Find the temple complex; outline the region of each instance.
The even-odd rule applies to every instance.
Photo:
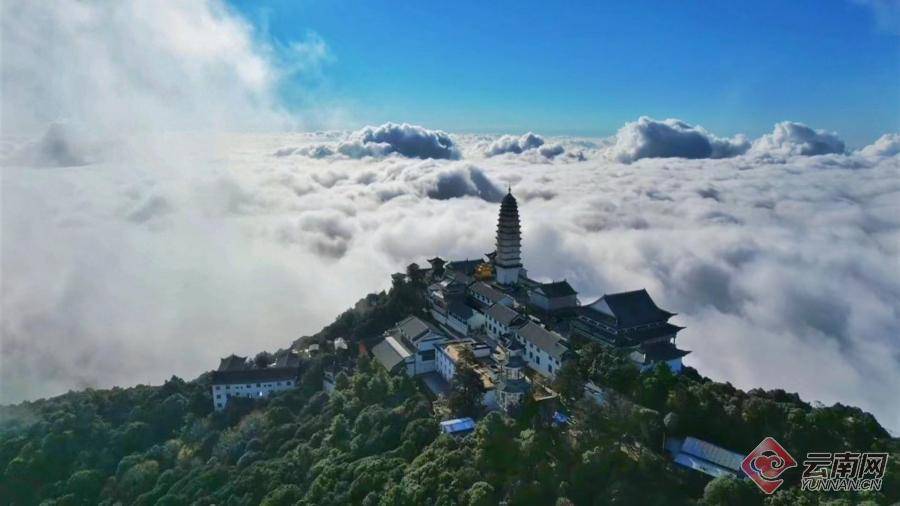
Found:
[[[530,278],[523,264],[521,225],[518,204],[510,189],[501,201],[497,224],[495,249],[482,258],[447,261],[438,256],[428,260],[430,268],[423,269],[412,263],[406,271],[424,283],[426,306],[424,314],[404,319],[373,348],[374,359],[390,370],[413,375],[430,375],[425,384],[450,386],[459,358],[452,352],[462,346],[478,351],[477,367],[485,374],[493,375],[491,397],[500,409],[511,411],[521,404],[524,395],[537,395],[534,382],[548,386],[565,363],[574,357],[573,342],[593,342],[622,353],[644,372],[664,363],[675,373],[682,370],[681,358],[689,352],[676,348],[675,337],[683,328],[668,322],[675,314],[659,308],[645,290],[607,294],[583,306],[575,288],[566,280],[540,281]],[[395,282],[402,282],[406,275],[398,272]]]

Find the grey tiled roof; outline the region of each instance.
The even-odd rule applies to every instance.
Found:
[[[450,262],[445,265],[445,269],[458,272],[463,274],[470,275],[474,273],[475,269],[483,260],[477,259],[473,260],[459,260]]]
[[[412,341],[416,340],[430,330],[435,330],[433,326],[416,316],[409,316],[396,325],[397,327],[405,337]]]
[[[219,371],[234,370],[241,370],[247,368],[247,357],[243,357],[232,354],[233,355],[220,359],[220,364],[217,370]]]
[[[674,314],[658,308],[645,289],[635,291],[604,295],[603,298],[617,320],[620,327],[624,328],[667,320]]]
[[[567,296],[576,295],[577,293],[566,280],[557,282],[545,283],[540,284],[538,288],[549,298],[565,297]]]
[[[212,384],[239,384],[276,381],[292,380],[297,378],[299,374],[299,367],[288,367],[284,368],[272,367],[266,368],[251,368],[240,370],[234,370],[214,371],[212,374]]]
[[[384,367],[389,371],[391,371],[403,362],[405,357],[401,355],[388,339],[392,338],[386,338],[372,348],[372,353],[374,358]],[[395,341],[398,345],[403,346],[399,341]],[[405,350],[410,354],[412,353],[408,350]]]
[[[568,349],[563,343],[562,337],[557,334],[549,332],[540,325],[532,321],[530,321],[525,325],[516,331],[523,339],[530,342],[540,349],[544,351],[553,358],[561,359]]]
[[[466,321],[473,316],[473,310],[466,304],[459,300],[453,300],[449,305],[448,312],[454,316],[464,321]]]
[[[476,282],[469,287],[469,290],[480,295],[493,303],[495,303],[509,296],[508,295],[484,282]]]
[[[275,361],[272,367],[295,367],[299,366],[300,362],[300,358],[296,353],[289,351],[275,355]]]
[[[509,326],[516,318],[520,316],[518,312],[500,303],[496,303],[487,310],[486,314],[504,326]]]

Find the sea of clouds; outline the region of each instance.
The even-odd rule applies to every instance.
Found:
[[[685,360],[706,375],[744,388],[761,387],[799,391],[805,399],[853,404],[873,412],[887,427],[900,428],[900,170],[900,135],[888,134],[860,150],[849,150],[837,134],[786,120],[758,139],[724,138],[682,120],[639,117],[608,138],[546,138],[534,132],[498,136],[453,134],[400,122],[347,131],[267,133],[295,120],[278,106],[278,49],[259,44],[249,26],[217,2],[157,5],[76,3],[50,9],[40,2],[3,2],[2,219],[2,338],[0,350],[0,402],[14,402],[86,387],[158,383],[173,374],[189,378],[215,367],[222,356],[277,349],[319,329],[364,294],[389,287],[391,273],[430,257],[477,258],[493,248],[498,201],[510,186],[521,204],[524,262],[532,278],[570,280],[585,304],[601,294],[646,287],[661,307],[678,313],[679,346],[693,351]],[[305,58],[324,52],[315,38],[316,50],[296,51]],[[316,61],[288,66],[307,69]]]

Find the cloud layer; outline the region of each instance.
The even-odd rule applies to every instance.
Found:
[[[215,144],[229,147],[212,155],[198,152],[179,161],[147,159],[128,164],[99,163],[50,171],[11,166],[4,172],[3,253],[3,397],[6,401],[55,393],[73,387],[159,381],[171,373],[190,376],[215,365],[218,356],[281,347],[300,335],[314,332],[364,293],[387,287],[390,273],[435,254],[472,259],[491,249],[498,200],[509,183],[522,202],[525,263],[533,277],[570,280],[585,300],[604,293],[646,287],[663,307],[678,312],[682,346],[693,351],[687,361],[709,376],[745,387],[781,387],[800,391],[805,398],[862,405],[890,427],[900,427],[900,414],[892,400],[900,381],[900,358],[895,354],[900,327],[900,279],[896,267],[900,229],[898,157],[869,152],[777,158],[641,159],[625,165],[597,157],[583,161],[532,162],[498,157],[472,161],[391,157],[377,158],[271,156],[281,145],[328,143],[330,135],[228,136]]]
[[[557,139],[559,145],[536,144],[538,138],[452,135],[419,126],[388,124],[348,133],[231,134],[285,123],[275,93],[279,77],[270,48],[258,46],[246,24],[218,2],[110,5],[87,2],[58,4],[8,1],[2,3],[2,124],[18,126],[0,139],[3,162],[2,206],[0,403],[54,394],[73,388],[159,382],[173,374],[190,377],[216,366],[219,356],[278,348],[318,329],[364,294],[389,287],[390,273],[434,255],[475,259],[492,248],[498,199],[509,184],[521,201],[525,264],[532,276],[544,279],[568,278],[586,300],[604,293],[646,287],[662,307],[678,312],[682,346],[693,351],[687,361],[707,375],[745,387],[784,387],[809,399],[856,404],[874,412],[889,428],[900,429],[900,358],[898,354],[900,282],[900,181],[896,133],[849,155],[836,135],[785,122],[751,145],[741,137],[724,139],[682,121],[642,118],[623,127],[613,140]],[[294,52],[314,61],[326,54],[314,36]],[[493,142],[500,156],[484,156]]]

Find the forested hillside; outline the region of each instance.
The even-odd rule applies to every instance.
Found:
[[[494,412],[480,419],[475,433],[459,440],[441,434],[428,397],[413,379],[391,376],[364,357],[347,373],[338,374],[336,391],[330,396],[322,390],[322,367],[334,358],[328,354],[305,364],[300,387],[263,401],[232,400],[224,412],[213,412],[207,375],[188,382],[174,377],[161,386],[88,390],[2,408],[0,427],[0,502],[7,504],[69,504],[334,505],[508,504],[818,504],[891,503],[900,500],[900,453],[897,442],[868,414],[848,406],[814,407],[785,392],[743,391],[704,379],[692,370],[675,377],[665,367],[641,376],[626,360],[589,345],[580,349],[578,361],[563,369],[556,385],[573,420],[570,427],[555,427],[535,405],[516,420]],[[747,481],[715,479],[674,466],[661,450],[664,435],[693,435],[742,452],[754,447],[764,436],[774,436],[796,456],[811,451],[892,451],[883,491],[866,495],[801,493],[790,483],[767,500]],[[394,316],[418,304],[408,287],[396,286],[387,294],[369,296],[365,307],[347,313],[318,337],[331,333],[362,336],[377,332]],[[619,394],[603,409],[580,397],[581,384],[588,379]]]

